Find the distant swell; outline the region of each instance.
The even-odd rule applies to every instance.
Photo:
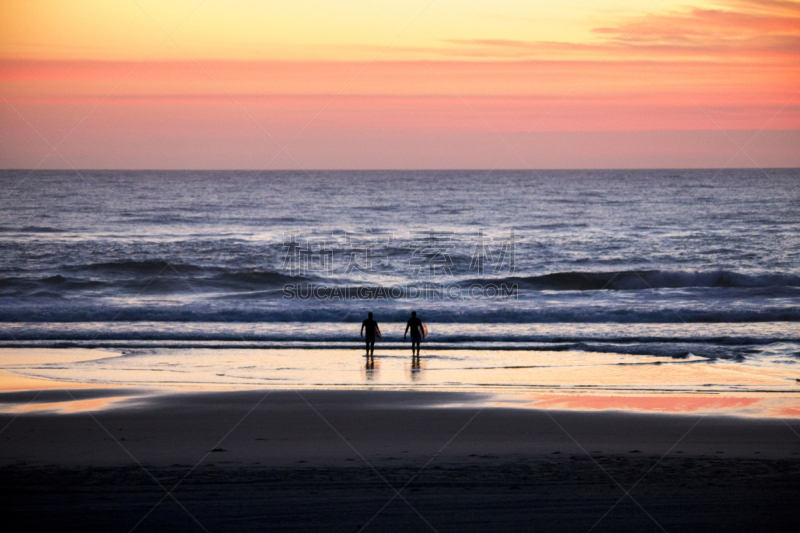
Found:
[[[93,263],[82,265],[72,265],[66,268],[73,271],[91,271],[101,273],[118,273],[141,274],[156,274],[173,269],[184,274],[197,272],[201,272],[203,268],[192,265],[180,263],[172,263],[161,260],[154,260],[150,261],[129,261],[111,262]]]
[[[100,263],[64,267],[65,275],[59,274],[42,277],[28,277],[20,276],[0,278],[0,296],[34,296],[43,289],[51,290],[56,288],[62,292],[73,291],[107,289],[106,295],[114,296],[116,290],[125,293],[137,293],[145,289],[151,292],[178,292],[211,290],[216,291],[221,290],[231,292],[277,289],[288,283],[298,284],[314,279],[308,277],[292,276],[272,271],[231,271],[217,267],[201,267],[193,265],[156,261],[130,262]]]
[[[52,227],[30,226],[26,226],[17,228],[4,226],[0,226],[0,233],[61,233],[66,231]]]
[[[76,272],[86,271],[101,277],[103,274],[115,276],[126,274],[132,276],[140,275],[151,276],[161,275],[168,276],[177,276],[201,283],[222,283],[234,287],[239,284],[248,289],[255,287],[275,286],[308,278],[300,278],[273,271],[245,270],[235,270],[212,266],[200,266],[191,264],[155,260],[151,261],[133,261],[94,263],[86,265],[73,265],[67,269]]]
[[[264,272],[254,271],[250,272],[225,272],[212,277],[213,281],[228,283],[233,287],[253,289],[276,286],[281,286],[288,283],[296,283],[308,279],[269,271]]]
[[[598,290],[638,290],[671,288],[671,289],[700,287],[717,288],[800,287],[800,276],[785,274],[772,274],[750,275],[722,270],[703,272],[667,271],[652,270],[646,271],[578,272],[563,272],[538,276],[520,277],[509,277],[495,280],[477,279],[468,283],[495,283],[518,284],[520,288],[539,290],[577,291]]]
[[[61,290],[96,289],[105,284],[108,289],[140,290],[147,285],[150,290],[185,291],[189,285],[193,291],[215,291],[240,292],[276,289],[288,284],[301,284],[313,281],[328,291],[335,287],[366,287],[342,279],[307,276],[292,276],[272,270],[237,270],[216,266],[203,266],[159,260],[92,263],[80,265],[65,265],[52,275],[41,277],[23,276],[0,278],[0,289],[38,290],[58,285]],[[701,272],[648,270],[644,271],[627,270],[606,272],[561,272],[536,276],[517,276],[500,278],[460,279],[455,277],[426,280],[411,280],[410,286],[425,287],[427,280],[440,285],[458,286],[466,291],[475,285],[514,286],[521,290],[536,291],[574,291],[672,289],[702,288],[781,289],[792,291],[800,290],[800,276],[782,273],[751,275],[722,270]],[[391,289],[400,285],[386,286],[369,285],[372,291]]]

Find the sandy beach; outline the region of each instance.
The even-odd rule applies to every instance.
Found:
[[[800,493],[800,424],[797,420],[700,414],[665,414],[496,407],[487,394],[401,391],[269,390],[159,393],[154,395],[118,388],[84,388],[72,390],[3,392],[3,401],[34,401],[49,404],[122,398],[111,408],[81,407],[70,413],[41,410],[1,416],[0,451],[4,520],[17,530],[64,531],[198,530],[203,531],[355,531],[518,531],[709,531],[796,530],[800,521],[794,502]]]

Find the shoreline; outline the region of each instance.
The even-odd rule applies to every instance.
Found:
[[[657,413],[726,415],[753,418],[800,418],[800,387],[787,365],[774,364],[757,366],[729,361],[710,361],[697,357],[677,360],[656,356],[579,352],[510,351],[500,352],[426,350],[417,364],[405,350],[382,350],[370,361],[358,350],[258,350],[178,349],[124,350],[73,348],[39,349],[0,349],[0,413],[97,411],[119,409],[134,402],[150,401],[173,394],[264,390],[373,391],[414,393],[471,393],[487,406],[562,411]],[[46,390],[85,391],[75,396],[37,393]],[[100,391],[89,398],[89,389]]]

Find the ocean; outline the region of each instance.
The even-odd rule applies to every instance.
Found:
[[[432,357],[470,353],[452,364],[491,367],[498,359],[525,367],[520,351],[605,357],[667,362],[715,361],[745,368],[798,369],[800,349],[800,171],[791,169],[721,170],[469,171],[1,171],[0,233],[0,349],[90,348],[146,358],[159,354],[186,355],[209,349],[264,350],[363,350],[358,328],[368,312],[373,312],[384,336],[377,351],[403,347],[404,323],[414,309],[430,329],[422,348]],[[37,376],[36,365],[14,365],[19,374]]]

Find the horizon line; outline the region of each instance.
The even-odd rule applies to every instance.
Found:
[[[676,171],[689,170],[714,170],[718,171],[733,170],[800,170],[800,167],[760,167],[756,166],[744,167],[710,167],[595,167],[557,168],[418,168],[327,168],[265,169],[243,168],[91,168],[87,167],[63,168],[0,168],[0,172],[11,171],[50,172],[64,172],[87,171],[92,172],[125,171],[149,172],[162,171],[183,172],[187,171],[200,172],[216,172],[223,171],[246,172],[385,172],[437,172],[460,171],[480,171],[487,172],[506,171],[525,172],[548,171],[599,171],[670,170]]]

